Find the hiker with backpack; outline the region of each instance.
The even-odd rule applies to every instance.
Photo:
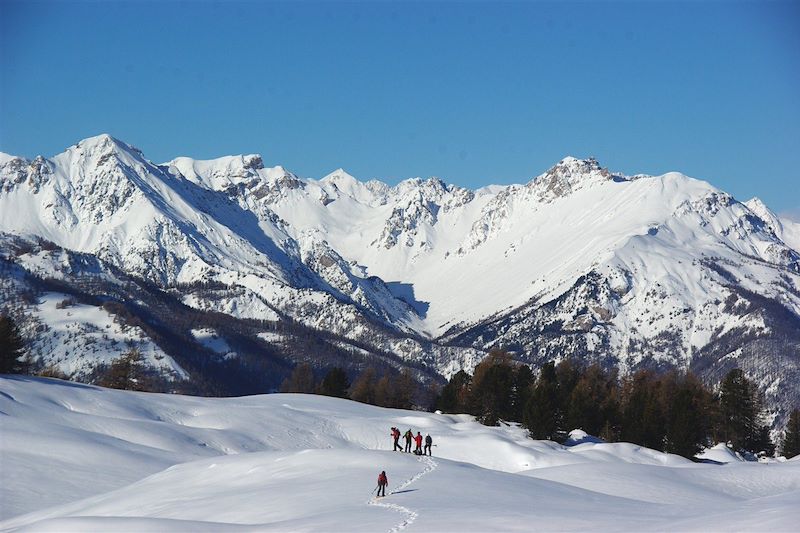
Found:
[[[384,470],[378,475],[378,492],[376,497],[380,497],[385,496],[385,489],[388,484],[388,479]]]
[[[399,443],[400,433],[399,429],[395,427],[391,427],[391,435],[393,439],[394,447],[393,446],[393,451],[397,451],[398,450],[402,451],[402,448]]]
[[[411,453],[411,442],[413,438],[413,434],[411,430],[412,429],[408,429],[406,433],[404,434],[405,444],[405,452],[407,453]]]
[[[423,454],[432,455],[432,439],[431,437],[428,433],[425,438],[425,443],[424,450]]]
[[[418,455],[422,455],[422,441],[423,439],[419,430],[417,434],[414,438],[416,444],[416,448],[414,452],[414,453]]]

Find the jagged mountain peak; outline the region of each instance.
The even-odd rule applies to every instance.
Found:
[[[329,186],[345,193],[351,192],[355,189],[359,189],[363,187],[363,183],[343,168],[339,168],[331,172],[318,181],[323,186]]]
[[[749,200],[743,202],[751,211],[763,219],[777,219],[776,215],[771,211],[761,199],[757,197],[754,197]]]
[[[448,185],[438,177],[432,176],[427,178],[416,177],[403,180],[395,187],[396,190],[402,192],[413,189],[426,189],[434,191],[445,191],[448,189]]]
[[[134,148],[105,134],[84,140],[54,158],[29,160],[0,156],[0,232],[40,237],[64,248],[83,252],[181,295],[186,304],[259,320],[272,313],[420,362],[453,372],[494,345],[511,346],[522,358],[535,363],[573,353],[614,358],[631,369],[649,357],[681,365],[706,356],[710,362],[737,355],[738,338],[748,333],[749,343],[778,342],[780,332],[796,332],[800,313],[800,256],[782,243],[800,251],[800,226],[765,219],[769,212],[758,199],[742,204],[710,184],[675,173],[628,176],[612,173],[595,159],[565,158],[526,185],[488,186],[473,192],[432,177],[407,179],[392,187],[381,181],[362,182],[341,168],[319,180],[298,178],[282,167],[265,168],[260,155],[235,155],[205,161],[184,157],[156,167]],[[177,285],[199,283],[222,286],[213,294],[187,292]],[[406,348],[408,332],[433,339],[429,345]],[[768,323],[752,310],[769,310],[773,322]],[[50,261],[42,271],[66,273]],[[23,258],[33,268],[48,258]]]
[[[800,223],[787,219],[782,218],[768,208],[764,202],[757,196],[743,203],[746,207],[767,225],[784,243],[798,252],[800,252]]]
[[[597,173],[607,176],[611,175],[607,168],[601,166],[597,159],[593,157],[582,159],[571,156],[566,156],[540,176],[558,176],[564,178],[570,178],[577,179],[589,177]]]
[[[577,190],[599,183],[610,181],[628,181],[624,176],[612,173],[606,168],[601,166],[594,157],[583,159],[567,156],[545,172],[535,178],[526,186],[530,189],[536,191],[542,199],[549,200],[568,195]]]
[[[333,171],[328,174],[319,181],[327,182],[358,182],[359,180],[352,175],[343,168],[340,167]]]
[[[103,133],[92,137],[85,138],[69,148],[64,152],[84,156],[101,156],[109,154],[124,154],[142,160],[144,156],[141,150],[118,139],[106,133]]]

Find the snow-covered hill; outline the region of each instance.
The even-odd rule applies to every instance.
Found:
[[[26,249],[4,254],[6,262],[43,277],[75,278],[60,268],[65,254],[83,253],[130,276],[141,277],[191,307],[243,319],[295,323],[343,337],[355,354],[391,354],[445,375],[473,366],[491,347],[503,346],[530,364],[572,355],[619,365],[624,371],[644,366],[693,368],[712,382],[737,364],[756,378],[776,409],[800,402],[800,259],[798,226],[775,215],[756,198],[744,204],[706,182],[672,172],[661,176],[627,175],[611,172],[594,160],[568,157],[526,184],[469,190],[434,179],[408,179],[393,187],[378,181],[362,182],[340,169],[319,180],[302,178],[279,166],[267,168],[259,155],[230,156],[206,161],[180,157],[159,166],[148,161],[140,151],[105,134],[84,140],[51,159],[0,156],[0,232],[34,243]],[[46,255],[41,247],[66,249],[60,258]],[[33,300],[25,313],[38,314],[40,304]]]
[[[0,463],[4,469],[0,492],[0,529],[4,531],[254,531],[492,531],[575,530],[653,531],[674,530],[792,530],[800,519],[800,466],[798,462],[703,464],[626,443],[583,442],[569,446],[528,439],[517,426],[484,427],[465,415],[445,415],[379,408],[344,400],[308,395],[273,395],[218,399],[117,391],[55,380],[0,376]],[[426,458],[390,451],[390,426],[418,430],[435,438],[434,457]],[[390,482],[387,498],[375,500],[371,495],[379,471],[386,470]]]

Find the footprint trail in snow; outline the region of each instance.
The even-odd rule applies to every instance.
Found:
[[[374,498],[369,500],[368,504],[386,508],[401,513],[405,514],[405,518],[398,524],[388,531],[390,533],[396,533],[406,528],[414,522],[419,515],[416,511],[400,505],[389,503],[385,503]],[[424,456],[419,458],[419,462],[425,463],[425,468],[420,472],[413,476],[396,487],[388,495],[395,494],[403,490],[425,475],[433,471],[438,467],[438,463],[430,457]]]

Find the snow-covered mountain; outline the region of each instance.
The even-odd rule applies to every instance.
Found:
[[[139,150],[106,135],[86,139],[51,159],[0,156],[0,231],[6,234],[6,271],[18,268],[18,276],[5,275],[6,299],[27,289],[25,274],[73,283],[87,272],[67,266],[76,255],[95,260],[104,283],[114,285],[112,271],[143,280],[190,308],[273,324],[291,323],[338,336],[333,344],[363,359],[379,353],[448,375],[462,367],[471,368],[489,348],[503,346],[531,364],[573,355],[616,364],[627,370],[642,366],[691,367],[713,382],[736,364],[757,378],[775,406],[800,402],[800,235],[797,224],[779,218],[756,198],[744,204],[708,183],[677,174],[628,176],[603,169],[597,161],[568,157],[525,185],[493,186],[473,191],[432,179],[408,179],[393,187],[378,181],[362,182],[340,169],[319,180],[302,178],[279,166],[266,168],[260,155],[234,156],[205,161],[181,157],[160,165],[149,162]],[[279,352],[288,341],[265,327],[261,339]],[[34,298],[20,311],[35,315],[44,304]]]
[[[219,399],[120,391],[50,379],[0,376],[0,462],[3,466],[3,482],[0,486],[0,531],[526,531],[535,530],[592,531],[792,531],[800,519],[800,458],[763,463],[743,462],[722,445],[705,452],[701,463],[628,443],[605,443],[576,430],[566,445],[527,438],[525,430],[515,425],[484,427],[469,415],[450,415],[381,408],[335,398],[294,393]],[[412,428],[433,436],[433,457],[392,452],[388,427]],[[385,498],[372,498],[378,473],[385,470],[389,483]]]

